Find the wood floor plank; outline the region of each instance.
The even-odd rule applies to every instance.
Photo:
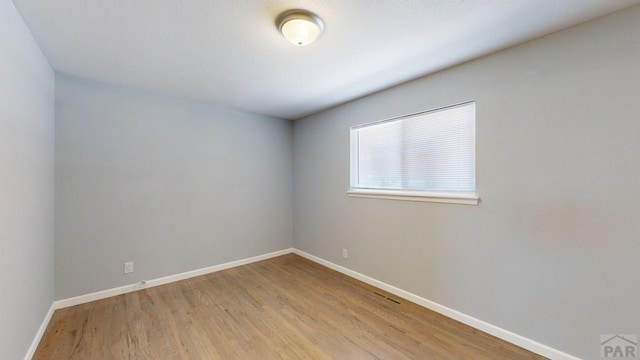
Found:
[[[275,258],[198,277],[55,311],[33,359],[224,359],[272,360],[283,359],[473,359],[544,359],[539,356],[458,322],[293,254]]]

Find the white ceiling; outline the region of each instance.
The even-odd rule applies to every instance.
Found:
[[[299,0],[13,0],[54,69],[67,74],[207,102],[217,103],[252,112],[290,119],[294,119],[450,66],[640,3],[638,0]],[[287,42],[276,29],[274,20],[280,12],[293,8],[303,8],[317,13],[325,22],[325,33],[309,47],[296,47]]]

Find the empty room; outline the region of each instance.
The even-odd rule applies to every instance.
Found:
[[[640,359],[640,4],[640,0],[324,0],[101,0],[0,0],[0,359],[560,359]]]

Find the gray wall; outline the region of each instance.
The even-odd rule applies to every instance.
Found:
[[[205,267],[292,247],[292,131],[290,122],[241,112],[222,107],[191,102],[78,79],[56,74],[56,298],[61,299]],[[135,272],[124,276],[122,266],[125,261],[135,261]]]
[[[633,8],[400,86],[294,122],[294,243],[297,248],[414,293],[441,304],[574,355],[590,359],[599,358],[599,334],[640,332],[640,205],[640,62],[640,5]],[[477,100],[477,187],[482,203],[473,206],[352,198],[345,196],[349,183],[349,126],[469,100]],[[349,260],[341,259],[341,248],[349,248]]]
[[[11,1],[0,1],[0,350],[0,357],[4,359],[18,359],[24,357],[53,300],[54,292],[54,74]]]

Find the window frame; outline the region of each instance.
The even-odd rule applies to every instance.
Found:
[[[399,121],[435,112],[444,111],[455,108],[472,104],[476,105],[476,101],[472,100],[400,116],[358,125],[350,127],[350,185],[347,194],[349,197],[360,198],[367,198],[414,201],[442,203],[472,205],[477,205],[480,199],[477,193],[477,169],[474,164],[474,170],[476,173],[476,182],[475,191],[471,192],[455,191],[434,191],[412,190],[402,190],[375,188],[364,188],[355,186],[355,182],[358,174],[358,134],[357,129],[389,122]],[[474,136],[476,136],[477,122],[477,110],[474,114]],[[477,147],[474,151],[474,162],[477,162]]]

